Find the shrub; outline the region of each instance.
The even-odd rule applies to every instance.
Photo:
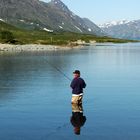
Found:
[[[14,40],[14,36],[12,32],[8,31],[2,31],[1,34],[1,39],[5,41],[6,42],[12,42],[10,41]]]

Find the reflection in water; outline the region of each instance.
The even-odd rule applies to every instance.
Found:
[[[80,135],[81,127],[84,126],[84,125],[86,121],[86,116],[84,116],[83,112],[83,108],[82,104],[78,105],[80,104],[72,104],[72,115],[70,120],[72,125],[73,125],[74,129],[74,133],[77,135]]]

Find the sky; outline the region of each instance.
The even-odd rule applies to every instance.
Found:
[[[91,20],[95,23],[98,24],[102,24],[111,21],[118,21],[123,19],[130,20],[136,20],[140,19],[140,0],[62,0],[69,8],[70,10],[76,14],[81,17],[85,17],[90,19]],[[42,0],[47,2],[50,0]]]

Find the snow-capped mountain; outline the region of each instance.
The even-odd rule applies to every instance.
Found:
[[[106,28],[118,25],[128,24],[128,23],[132,21],[124,20],[120,20],[122,21],[113,21],[102,24],[99,24],[99,27],[102,28]]]
[[[125,20],[121,20],[123,21],[115,21],[109,22],[98,26],[106,33],[107,33],[107,35],[118,38],[129,39],[140,40],[140,20],[135,20],[131,21]]]
[[[6,22],[19,27],[29,29],[42,29],[49,32],[58,31],[67,31],[81,33],[92,34],[99,35],[103,35],[103,31],[96,25],[91,21],[90,20],[90,25],[87,21],[87,19],[82,18],[76,15],[60,0],[51,0],[51,1],[47,3],[39,0],[0,0],[0,19],[6,21]]]

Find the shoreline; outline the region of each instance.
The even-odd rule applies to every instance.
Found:
[[[74,46],[67,46],[69,45],[64,46],[50,45],[33,44],[19,45],[5,44],[1,44],[0,42],[0,52],[35,52],[39,51],[37,52],[44,51],[49,51],[64,50],[69,50],[74,48],[74,49],[78,48],[82,48],[83,47],[82,45]]]
[[[97,43],[82,44],[72,45],[67,45],[63,46],[65,45],[59,46],[61,45],[48,45],[36,44],[32,44],[18,45],[8,44],[4,44],[0,43],[0,52],[36,52],[55,51],[62,50],[66,51],[64,50],[79,49],[84,48],[84,47],[92,45],[94,46],[115,45],[116,43],[111,42],[99,43],[95,42]]]

